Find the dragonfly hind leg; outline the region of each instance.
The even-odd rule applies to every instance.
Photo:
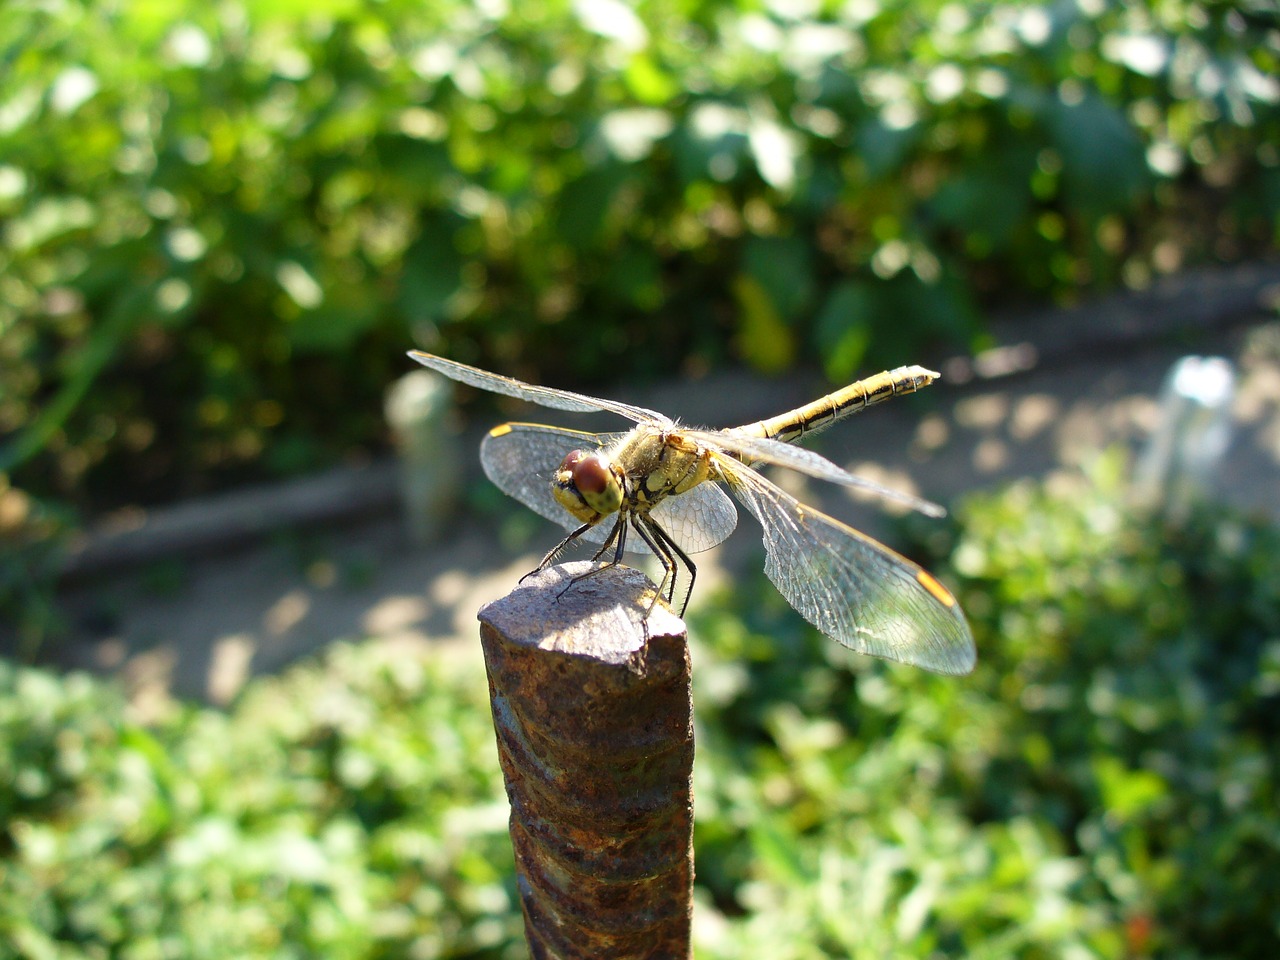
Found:
[[[676,590],[681,565],[688,571],[687,585],[681,592],[682,599],[679,605],[678,616],[683,616],[688,605],[696,575],[696,565],[662,527],[645,514],[636,516],[635,521],[637,530],[664,567],[664,578],[654,599],[665,594],[666,601],[674,609],[676,605]]]
[[[620,563],[625,552],[626,534],[628,523],[626,515],[619,512],[618,518],[608,536],[592,558],[593,562],[598,561],[610,548],[614,546],[614,557],[600,566],[571,578],[557,596],[562,596],[571,587],[582,580]],[[547,564],[567,543],[567,537],[543,562],[539,569],[544,568]]]

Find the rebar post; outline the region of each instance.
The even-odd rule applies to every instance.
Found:
[[[533,575],[509,595],[484,607],[479,614],[500,760],[511,805],[510,829],[528,943],[534,960],[686,960],[690,955],[692,856],[692,711],[689,656],[684,624],[660,603],[649,612],[655,587],[642,573],[619,565],[568,583],[597,565],[574,562]]]

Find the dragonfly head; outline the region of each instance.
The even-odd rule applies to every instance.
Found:
[[[554,477],[553,493],[557,501],[576,518],[583,522],[590,522],[615,512],[621,507],[624,490],[621,470],[597,452],[577,450],[567,454]]]

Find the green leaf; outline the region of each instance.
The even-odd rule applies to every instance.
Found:
[[[750,275],[740,274],[734,279],[732,288],[738,307],[738,333],[735,341],[739,353],[751,366],[763,372],[775,373],[786,369],[793,363],[796,345],[793,332],[783,321],[776,307],[760,282]]]
[[[1129,821],[1141,815],[1168,796],[1169,786],[1162,777],[1150,770],[1128,768],[1119,758],[1103,756],[1094,760],[1094,770],[1097,777],[1103,803],[1108,815],[1122,822]]]
[[[985,157],[967,169],[943,183],[933,198],[930,207],[940,223],[963,231],[985,250],[1003,250],[1013,240],[1020,225],[1025,224],[1031,210],[1030,176],[1034,168],[1034,155],[1003,156]]]
[[[872,322],[876,312],[876,296],[874,287],[866,281],[846,280],[836,285],[831,291],[816,317],[814,334],[816,347],[823,360],[824,372],[832,382],[849,382],[859,368],[871,339]]]
[[[323,302],[317,308],[302,311],[289,329],[290,342],[300,351],[334,352],[350,348],[357,339],[371,329],[380,320],[380,305],[361,286],[337,285],[331,289]]]
[[[633,175],[624,164],[608,163],[590,170],[564,185],[560,194],[556,216],[557,233],[575,249],[586,250],[598,246],[603,235],[611,208],[620,191]]]
[[[657,257],[649,248],[638,245],[631,245],[612,257],[605,273],[604,284],[611,297],[616,297],[633,306],[646,311],[656,310],[662,306],[661,264]]]
[[[404,314],[414,323],[438,320],[445,315],[448,302],[462,286],[462,270],[465,262],[456,245],[455,239],[457,222],[452,218],[440,218],[426,224],[417,238],[405,253],[402,270],[399,280],[399,305]]]
[[[890,127],[878,118],[872,118],[863,122],[858,128],[854,138],[853,153],[864,164],[869,180],[881,180],[899,171],[922,136],[921,126],[917,124],[906,127]]]
[[[652,105],[661,105],[667,103],[680,92],[680,85],[677,79],[659,67],[648,53],[642,52],[632,57],[624,72],[624,77],[628,88],[639,102]]]
[[[1063,160],[1062,178],[1073,202],[1090,210],[1128,209],[1149,177],[1143,146],[1134,128],[1122,112],[1095,92],[1088,92],[1077,102],[1068,103],[1059,98],[1049,98],[1045,110],[1045,120],[1055,146]]]
[[[745,245],[743,256],[743,269],[758,283],[780,318],[787,322],[794,320],[809,306],[815,294],[815,281],[812,248],[806,239],[798,236],[782,237],[752,237]]]

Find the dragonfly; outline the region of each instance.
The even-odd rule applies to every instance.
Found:
[[[960,675],[972,671],[976,657],[973,635],[955,597],[941,582],[918,565],[869,536],[800,501],[760,473],[760,466],[779,467],[904,503],[929,515],[942,515],[942,507],[858,477],[823,456],[794,444],[871,405],[924,388],[940,376],[920,366],[906,366],[867,377],[790,412],[735,428],[718,430],[687,426],[646,407],[532,384],[414,349],[408,356],[427,367],[465,385],[563,411],[614,414],[635,424],[626,431],[594,433],[535,423],[506,423],[490,430],[480,446],[485,475],[502,491],[569,531],[532,572],[542,571],[578,540],[598,546],[594,559],[608,565],[621,563],[625,551],[655,555],[664,572],[657,594],[683,614],[697,573],[690,556],[717,546],[735,529],[738,515],[727,488],[762,527],[766,574],[788,602],[822,633],[858,653],[910,664],[941,674]]]

